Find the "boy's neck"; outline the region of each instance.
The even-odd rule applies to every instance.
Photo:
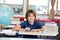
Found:
[[[29,22],[29,24],[33,25],[35,23],[33,22]]]

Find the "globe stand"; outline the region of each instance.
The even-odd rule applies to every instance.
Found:
[[[1,24],[0,28],[0,32],[2,32],[3,26]]]

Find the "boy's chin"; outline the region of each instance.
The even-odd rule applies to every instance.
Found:
[[[32,19],[30,22],[34,22]]]

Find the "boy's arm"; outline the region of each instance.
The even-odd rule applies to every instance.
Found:
[[[44,27],[43,26],[40,30],[40,31],[44,31]]]
[[[22,29],[21,26],[22,25],[17,25],[11,29],[15,30],[24,31],[23,27]]]
[[[33,29],[30,31],[35,32],[44,31],[44,27],[40,28],[42,29]]]

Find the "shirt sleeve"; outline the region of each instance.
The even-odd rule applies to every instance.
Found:
[[[25,28],[25,22],[23,22],[19,25],[21,25],[21,28]]]
[[[37,29],[38,29],[42,28],[43,24],[39,22],[37,24]]]

